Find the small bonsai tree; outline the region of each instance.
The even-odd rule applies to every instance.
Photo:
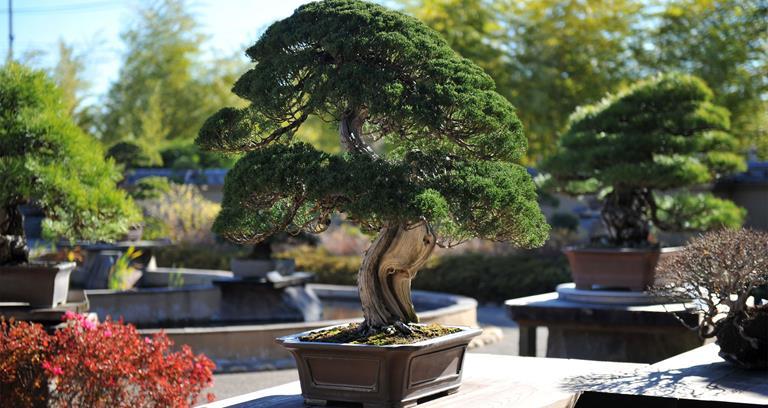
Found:
[[[756,294],[768,284],[768,233],[748,230],[723,230],[710,232],[692,240],[679,255],[667,259],[659,265],[660,285],[655,288],[655,292],[684,301],[694,300],[694,304],[703,315],[697,330],[702,338],[717,336],[723,357],[741,366],[753,368],[768,368],[768,304]],[[749,296],[754,296],[754,305],[748,305]]]
[[[131,199],[115,185],[121,177],[113,162],[104,160],[104,154],[97,141],[91,139],[74,124],[63,104],[60,92],[42,71],[35,71],[15,63],[9,63],[0,69],[0,176],[0,265],[27,263],[28,251],[23,226],[23,219],[19,206],[26,203],[32,203],[40,207],[46,214],[44,229],[49,236],[73,239],[112,239],[122,234],[133,224],[141,219]]]
[[[126,170],[137,168],[152,167],[157,164],[152,159],[139,144],[123,141],[113,145],[107,150],[106,155],[108,158],[112,158],[118,164],[123,165]]]
[[[666,193],[709,182],[723,175],[746,168],[743,158],[736,153],[737,141],[729,132],[729,114],[727,110],[712,103],[713,93],[699,78],[678,74],[670,74],[653,77],[635,84],[617,95],[609,95],[597,104],[579,108],[571,117],[568,128],[560,140],[557,152],[543,163],[544,169],[549,172],[557,189],[572,194],[598,193],[603,196],[602,219],[608,231],[610,245],[630,247],[647,246],[651,225],[663,230],[682,231],[706,230],[717,227],[739,227],[743,218],[743,211],[731,202],[716,198],[710,194]]]
[[[525,153],[526,143],[521,125],[510,103],[496,92],[493,80],[474,64],[456,54],[437,33],[412,17],[373,4],[352,0],[333,0],[303,5],[291,17],[273,24],[247,53],[256,65],[236,82],[233,91],[251,104],[243,109],[224,108],[207,120],[196,142],[208,149],[229,152],[248,152],[227,175],[221,212],[214,225],[214,231],[235,242],[257,243],[280,231],[319,233],[326,229],[334,212],[342,213],[369,231],[379,231],[359,268],[358,283],[365,321],[361,329],[369,333],[393,327],[410,333],[407,323],[418,321],[410,299],[410,281],[437,245],[451,246],[473,237],[509,241],[525,248],[543,245],[549,229],[537,204],[534,183],[524,167],[513,163]],[[340,142],[346,153],[336,156],[319,151],[309,145],[291,141],[292,135],[311,114],[339,124]],[[370,141],[381,141],[387,148],[385,157],[371,147]]]

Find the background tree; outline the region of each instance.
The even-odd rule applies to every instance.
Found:
[[[198,102],[188,88],[192,84],[191,71],[194,60],[200,52],[200,47],[203,37],[199,32],[197,23],[185,8],[183,1],[163,0],[139,8],[137,21],[121,35],[127,49],[118,79],[109,90],[106,101],[106,113],[103,119],[102,139],[107,145],[120,140],[143,139],[141,114],[150,108],[150,99],[157,93],[162,116],[161,125],[167,131],[163,138],[184,138],[191,139],[201,122],[195,121],[201,115],[195,111]]]
[[[677,0],[667,5],[659,17],[660,21],[650,37],[654,46],[642,55],[644,64],[661,71],[677,70],[699,76],[711,86],[714,92],[715,102],[728,108],[731,112],[732,132],[738,139],[743,150],[757,148],[762,157],[768,157],[768,34],[768,0]]]
[[[634,0],[607,1],[543,0],[505,1],[469,0],[411,0],[405,2],[409,10],[443,35],[460,55],[471,59],[486,70],[496,82],[500,93],[509,99],[518,109],[518,113],[528,132],[530,143],[527,161],[536,162],[554,150],[559,132],[565,127],[569,115],[578,105],[597,101],[607,92],[613,90],[633,77],[634,63],[631,45],[638,31],[641,2]]]
[[[115,187],[121,176],[113,162],[103,160],[103,153],[98,144],[73,123],[61,93],[43,71],[34,71],[15,63],[8,63],[0,71],[0,185],[0,265],[28,262],[28,254],[19,205],[33,203],[42,208],[46,215],[44,229],[48,236],[68,238],[111,239],[123,234],[132,224],[140,220],[137,210],[125,193]]]
[[[654,77],[637,83],[621,93],[609,95],[599,103],[579,108],[571,117],[568,130],[561,139],[556,153],[545,161],[544,168],[549,171],[559,188],[568,193],[598,193],[604,195],[601,217],[608,230],[611,245],[633,247],[647,245],[651,224],[667,231],[704,230],[716,227],[739,227],[743,219],[743,211],[729,201],[715,198],[710,194],[664,193],[707,183],[724,174],[745,169],[744,159],[739,154],[736,140],[729,132],[729,112],[713,103],[713,93],[700,78],[674,74]]]
[[[367,229],[380,232],[365,255],[358,277],[366,330],[379,330],[392,325],[407,333],[406,323],[417,320],[410,298],[410,280],[427,259],[436,244],[451,245],[472,237],[510,241],[522,247],[541,246],[549,229],[537,205],[534,185],[525,168],[513,163],[524,155],[526,144],[521,125],[508,101],[496,92],[493,80],[474,64],[458,56],[439,35],[414,18],[372,4],[351,0],[334,0],[303,5],[291,17],[273,24],[247,53],[256,65],[238,80],[232,90],[251,104],[243,109],[224,108],[207,120],[196,141],[205,148],[233,152],[248,152],[227,175],[221,212],[214,225],[214,232],[241,243],[257,243],[278,232],[323,232],[335,212],[343,213]],[[344,155],[328,154],[302,142],[290,142],[294,133],[312,114],[337,122]],[[391,147],[384,158],[369,145],[370,140],[382,140]]]
[[[199,152],[193,144],[197,131],[207,117],[223,105],[243,105],[229,90],[231,84],[245,68],[240,59],[232,56],[216,57],[207,60],[202,58],[205,37],[201,32],[198,23],[189,11],[184,0],[158,0],[140,7],[135,23],[121,35],[127,49],[118,80],[112,85],[106,98],[100,129],[100,138],[108,146],[120,141],[132,142],[140,146],[152,160],[150,164],[170,167],[181,165],[197,167],[201,162],[218,161],[213,158],[201,160],[199,156],[207,154]],[[178,162],[162,163],[162,156],[165,149],[191,154]]]

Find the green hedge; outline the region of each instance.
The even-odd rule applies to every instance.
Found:
[[[483,302],[502,302],[507,299],[549,292],[553,291],[557,284],[570,281],[570,273],[565,256],[544,254],[537,252],[524,252],[519,254],[501,255],[490,255],[478,253],[469,253],[439,258],[433,265],[419,272],[411,285],[417,289],[451,293],[468,296]]]
[[[230,258],[246,256],[251,249],[248,247],[239,247],[232,245],[223,244],[219,245],[193,245],[174,245],[166,247],[157,248],[153,250],[153,254],[156,258],[158,266],[167,267],[180,267],[204,269],[230,270]]]
[[[432,260],[429,265],[418,273],[412,284],[414,289],[435,291],[465,295],[483,302],[501,302],[507,299],[553,291],[557,284],[570,281],[570,274],[565,256],[557,254],[546,254],[533,251],[507,255],[489,255],[478,253],[470,253],[440,257]],[[319,283],[355,285],[357,272],[361,258],[356,256],[332,256],[321,250],[297,250],[284,253],[284,257],[295,257],[298,269],[315,272]]]

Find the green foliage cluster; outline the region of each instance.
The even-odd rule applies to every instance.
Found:
[[[732,129],[743,150],[756,146],[761,157],[768,157],[768,53],[768,3],[764,0],[677,0],[669,3],[659,16],[659,23],[652,35],[656,45],[651,51],[641,57],[641,62],[660,70],[674,70],[692,73],[700,77],[713,89],[715,102],[728,108],[732,115]]]
[[[351,0],[333,0],[303,5],[290,17],[271,25],[257,43],[246,51],[256,65],[238,80],[232,90],[251,104],[243,109],[225,108],[206,120],[196,143],[213,151],[248,152],[227,175],[222,210],[213,229],[230,240],[255,243],[277,232],[323,231],[334,212],[343,212],[366,228],[377,229],[388,222],[405,224],[426,218],[447,243],[474,237],[508,241],[524,247],[541,246],[549,229],[538,207],[534,185],[525,168],[512,162],[524,156],[526,141],[512,105],[495,91],[493,80],[469,60],[459,57],[438,34],[417,20],[374,4]],[[363,131],[374,139],[384,140],[392,149],[386,160],[357,152],[340,155],[324,153],[305,143],[291,143],[293,134],[311,114],[338,122],[352,114],[365,119]]]
[[[229,168],[233,166],[236,160],[232,157],[220,153],[203,150],[198,146],[190,141],[182,142],[176,142],[170,144],[159,152],[162,159],[162,166],[166,168],[179,169],[196,169],[219,168]]]
[[[567,125],[569,114],[579,105],[597,102],[607,92],[654,73],[678,71],[702,77],[715,90],[715,102],[732,111],[732,128],[742,151],[757,147],[764,158],[768,156],[768,105],[766,97],[768,90],[768,49],[766,45],[768,28],[768,8],[764,0],[673,0],[660,3],[637,0],[593,0],[589,1],[541,0],[398,0],[406,9],[443,35],[454,50],[478,64],[493,77],[501,93],[520,109],[519,115],[531,140],[528,159],[533,164],[553,152],[558,135]]]
[[[168,267],[180,267],[203,269],[225,270],[230,270],[230,258],[238,258],[246,256],[249,250],[247,248],[236,246],[229,244],[208,244],[181,243],[170,246],[161,247],[153,249],[153,253],[159,266]],[[359,257],[357,260],[359,265]]]
[[[640,3],[634,0],[606,1],[602,0],[586,2],[555,0],[496,1],[482,0],[402,0],[408,10],[440,33],[459,54],[474,61],[493,77],[501,93],[520,109],[518,113],[529,135],[530,147],[527,162],[534,163],[553,151],[558,136],[573,109],[587,101],[597,101],[604,93],[616,89],[632,72],[631,41],[639,15]]]
[[[44,210],[46,217],[44,228],[48,236],[75,239],[111,239],[119,236],[141,218],[131,199],[122,191],[116,188],[116,183],[121,177],[113,162],[104,160],[100,146],[74,124],[55,84],[41,71],[35,71],[15,63],[8,63],[0,69],[0,160],[0,206],[7,208],[33,202]]]
[[[134,199],[139,200],[158,199],[171,191],[171,186],[169,180],[164,177],[153,176],[143,178],[137,181],[129,193]]]
[[[442,257],[419,273],[413,281],[412,286],[416,289],[458,294],[468,296],[483,302],[502,302],[507,299],[549,292],[553,291],[557,284],[571,281],[570,272],[567,261],[563,255],[549,255],[538,252],[522,252],[517,254],[501,255],[493,255],[474,253]]]
[[[661,192],[689,187],[709,182],[722,175],[746,169],[744,160],[737,152],[737,141],[729,132],[729,111],[714,104],[712,91],[699,78],[678,74],[656,76],[637,83],[620,93],[608,96],[598,103],[580,108],[572,115],[567,132],[561,138],[557,152],[544,162],[544,167],[563,191],[575,194],[600,192],[614,197],[640,195],[643,209],[633,210],[626,199],[620,203],[625,212],[638,211],[638,216],[653,222],[662,229],[695,230],[726,226],[735,227],[742,223],[743,212],[732,203],[706,194],[677,193],[661,197]]]
[[[151,167],[157,164],[142,147],[135,143],[131,142],[118,142],[107,149],[106,156],[107,158],[111,158],[118,164],[122,165],[125,169]]]
[[[200,25],[184,0],[160,0],[143,4],[138,8],[136,19],[121,35],[126,50],[119,76],[106,95],[103,112],[97,119],[96,133],[107,146],[120,142],[130,142],[141,146],[146,154],[153,158],[152,164],[156,166],[175,167],[190,166],[194,168],[226,164],[227,162],[206,163],[211,154],[200,152],[192,142],[205,119],[223,105],[242,103],[228,90],[243,68],[243,62],[235,57],[219,58],[203,58],[202,45],[206,39],[200,30]]]

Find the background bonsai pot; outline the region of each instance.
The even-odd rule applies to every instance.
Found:
[[[76,265],[74,262],[51,263],[32,263],[21,265],[0,267],[0,302],[25,302],[34,307],[54,307],[66,301],[69,287],[69,278]]]
[[[673,247],[657,249],[615,248],[588,248],[566,247],[563,252],[567,256],[576,288],[586,290],[599,288],[626,289],[634,291],[644,291],[654,283],[656,266],[658,262],[672,256],[680,251],[681,247]]]
[[[322,403],[326,401],[341,401],[362,403],[366,406],[387,407],[399,407],[415,405],[418,399],[432,395],[457,391],[460,386],[465,352],[470,340],[481,333],[481,329],[461,327],[462,331],[452,334],[412,344],[379,346],[359,344],[344,344],[301,341],[300,337],[310,333],[306,332],[275,339],[293,354],[298,367],[303,398],[309,403]]]

